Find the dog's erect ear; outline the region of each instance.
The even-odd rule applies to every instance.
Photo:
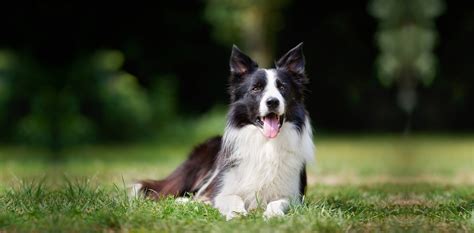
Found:
[[[276,62],[276,67],[282,69],[286,70],[293,73],[301,75],[304,75],[305,69],[305,60],[303,52],[303,42],[302,42],[289,51]]]
[[[230,59],[230,70],[232,75],[238,77],[242,76],[251,72],[257,69],[258,67],[257,63],[253,61],[250,57],[246,55],[235,45],[233,45],[232,51]]]

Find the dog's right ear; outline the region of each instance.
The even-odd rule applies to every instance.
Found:
[[[256,70],[258,67],[257,63],[250,58],[250,57],[245,54],[235,45],[233,45],[232,51],[230,59],[230,68],[231,74],[235,77],[240,77],[244,75],[248,74]]]

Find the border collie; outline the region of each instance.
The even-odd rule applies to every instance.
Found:
[[[231,102],[227,117],[227,124],[223,136],[210,139],[194,149],[187,160],[164,180],[143,180],[134,185],[132,192],[136,195],[157,199],[167,196],[183,197],[191,194],[193,199],[207,202],[217,209],[229,220],[240,215],[246,215],[249,210],[262,206],[266,207],[264,213],[265,218],[284,215],[292,202],[301,203],[306,187],[306,164],[313,160],[314,150],[310,120],[304,105],[305,86],[308,82],[305,72],[305,61],[302,49],[302,42],[276,61],[276,68],[268,69],[259,68],[257,64],[234,45],[230,59],[230,80],[229,91]]]

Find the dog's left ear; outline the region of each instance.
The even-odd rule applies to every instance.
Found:
[[[295,74],[300,75],[304,75],[305,71],[305,60],[303,52],[303,42],[302,42],[289,51],[276,62],[276,67],[280,69],[283,69]]]

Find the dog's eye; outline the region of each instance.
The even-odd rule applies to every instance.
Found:
[[[284,91],[285,89],[285,85],[281,82],[277,82],[277,87],[280,91]]]
[[[262,86],[260,85],[255,85],[252,89],[253,92],[260,92],[262,90]]]

